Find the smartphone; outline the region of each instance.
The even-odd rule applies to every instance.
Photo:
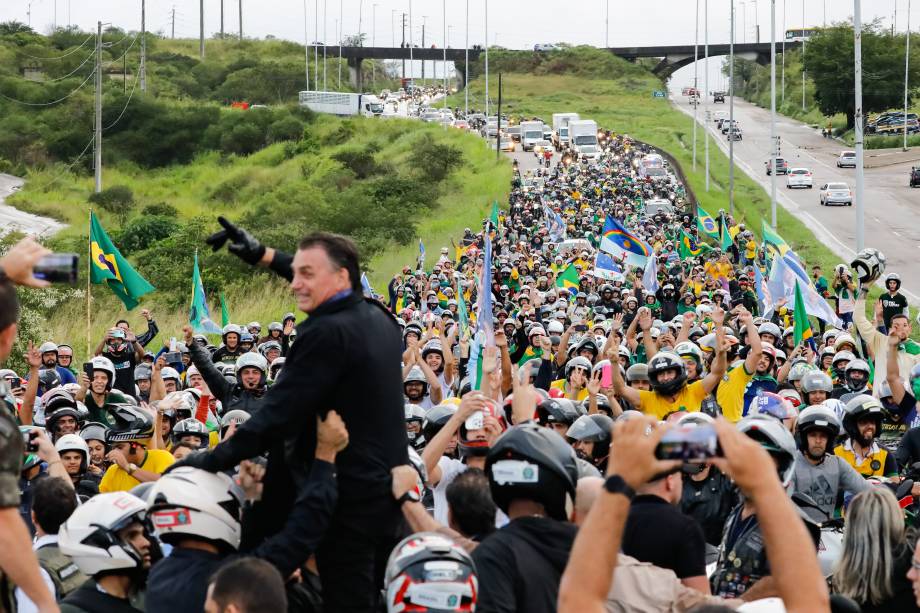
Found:
[[[613,365],[609,363],[602,366],[600,383],[602,388],[608,388],[612,387],[612,369]]]
[[[21,378],[17,377],[11,377],[9,380],[9,386],[11,390],[21,388],[22,386],[22,382]]]
[[[25,452],[30,453],[34,453],[38,451],[38,446],[35,441],[37,437],[37,432],[22,432],[23,441],[25,450]]]
[[[712,426],[685,426],[672,429],[665,433],[655,450],[656,457],[663,460],[680,460],[686,462],[701,462],[720,455],[717,434]]]
[[[580,332],[586,332],[588,328],[586,324],[577,324],[574,326],[574,330]]]
[[[33,268],[33,274],[38,279],[54,283],[76,284],[78,271],[79,259],[78,255],[73,253],[62,253],[58,254],[53,254],[43,257]]]
[[[181,362],[181,352],[175,351],[171,351],[163,354],[164,359],[168,363],[177,363]]]
[[[484,428],[484,413],[481,411],[476,411],[466,419],[465,424],[464,424],[467,430],[478,430]]]
[[[93,364],[90,362],[84,362],[82,366],[83,371],[92,382],[93,376]]]

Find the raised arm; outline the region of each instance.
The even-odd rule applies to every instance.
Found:
[[[485,406],[485,396],[479,392],[470,392],[464,396],[457,410],[425,447],[421,455],[423,461],[426,467],[430,484],[435,485],[440,482],[442,475],[438,463],[446,450],[452,438],[466,419],[475,412],[483,410]]]
[[[886,380],[891,390],[894,403],[899,405],[903,399],[906,392],[903,386],[899,371],[898,360],[898,354],[900,343],[903,341],[897,333],[890,333],[887,338],[887,347]]]
[[[611,369],[613,388],[617,396],[623,398],[635,407],[640,407],[641,403],[641,396],[639,391],[626,385],[619,368],[615,367]],[[615,357],[610,360],[613,361]]]
[[[29,341],[28,348],[25,355],[29,368],[29,377],[24,391],[23,400],[19,413],[20,421],[22,425],[30,425],[33,423],[34,407],[39,385],[39,373],[41,365],[41,355],[38,349],[34,345],[32,341]]]

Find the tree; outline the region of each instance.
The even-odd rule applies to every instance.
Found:
[[[805,57],[806,71],[816,85],[815,99],[821,112],[826,115],[841,113],[846,114],[848,130],[855,125],[854,72],[854,40],[852,24],[838,24],[832,27],[824,29],[808,41]],[[863,27],[862,42],[862,54],[863,112],[878,112],[893,108],[900,108],[903,103],[903,87],[905,56],[905,41],[903,35],[893,36],[876,21]],[[920,69],[917,62],[911,62],[909,81],[915,84],[920,76]]]
[[[0,23],[0,36],[4,36],[23,33],[30,34],[35,34],[34,30],[26,24],[14,20]]]

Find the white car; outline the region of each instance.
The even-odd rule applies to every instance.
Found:
[[[836,163],[838,168],[849,167],[856,168],[856,151],[843,151],[838,158]]]
[[[786,175],[786,185],[789,189],[802,187],[801,188],[813,189],[813,181],[812,172],[806,168],[791,168]]]
[[[824,206],[837,205],[852,206],[853,200],[852,192],[846,183],[837,182],[833,183],[824,184],[821,188],[819,195],[820,204]]]

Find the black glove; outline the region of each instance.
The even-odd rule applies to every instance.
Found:
[[[229,240],[228,250],[241,259],[251,265],[256,265],[265,254],[266,248],[254,237],[248,232],[238,227],[222,216],[218,216],[218,221],[224,229],[208,237],[205,242],[212,247],[214,251],[218,251]]]

